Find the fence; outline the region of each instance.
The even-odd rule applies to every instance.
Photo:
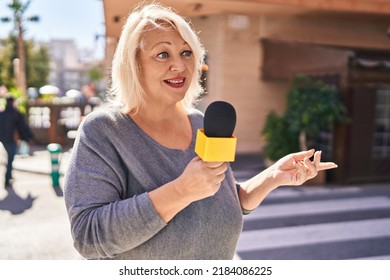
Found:
[[[73,137],[70,136],[72,131],[76,131],[83,117],[92,111],[95,105],[91,104],[70,103],[66,104],[38,103],[32,104],[28,104],[27,108],[29,124],[34,135],[36,144],[45,145],[52,143],[57,143],[65,147],[73,145]]]

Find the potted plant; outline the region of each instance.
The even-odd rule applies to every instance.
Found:
[[[268,115],[264,126],[262,131],[262,135],[266,143],[263,151],[267,166],[271,165],[274,162],[280,158],[290,153],[295,152],[299,150],[299,143],[298,134],[293,132],[289,130],[289,126],[288,122],[284,116],[278,116],[275,112],[271,111]]]
[[[339,92],[335,89],[321,81],[312,79],[303,74],[298,74],[293,79],[291,88],[287,95],[287,105],[285,113],[281,116],[272,111],[268,114],[262,133],[266,143],[264,149],[264,156],[270,160],[274,161],[289,153],[305,150],[315,147],[315,141],[319,133],[324,130],[331,130],[333,125],[339,122],[343,122],[347,120],[347,110],[340,98]]]

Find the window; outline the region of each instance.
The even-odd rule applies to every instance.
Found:
[[[374,159],[390,158],[390,87],[384,88],[376,90],[376,96],[375,119],[375,123],[373,144],[372,155]]]

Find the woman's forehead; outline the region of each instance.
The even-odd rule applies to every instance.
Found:
[[[142,49],[149,50],[151,50],[161,44],[170,44],[177,43],[185,45],[188,45],[184,40],[179,33],[173,26],[168,27],[160,28],[147,29],[143,35],[141,41],[141,45]]]

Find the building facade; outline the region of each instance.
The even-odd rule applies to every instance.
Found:
[[[73,39],[53,39],[48,42],[48,47],[51,58],[51,72],[49,78],[49,84],[57,86],[64,93],[69,90],[73,89],[80,90],[82,87],[90,82],[88,78],[87,72],[91,65],[93,58],[86,60],[81,59],[80,51],[77,47]]]
[[[213,1],[159,1],[174,8],[181,14],[190,18],[207,51],[207,61],[209,68],[207,75],[207,94],[199,106],[204,109],[213,100],[224,100],[233,104],[237,111],[237,123],[235,134],[238,139],[237,153],[261,152],[265,143],[260,135],[267,115],[271,110],[282,114],[286,105],[286,94],[289,89],[291,78],[298,73],[302,73],[327,80],[340,90],[352,120],[348,125],[335,127],[332,159],[340,165],[331,177],[332,181],[341,182],[390,181],[390,114],[389,109],[390,73],[386,63],[390,57],[390,40],[389,36],[390,16],[390,3],[384,0],[370,1],[366,0],[314,1],[273,0],[235,1],[211,0]],[[103,1],[106,25],[106,59],[109,66],[125,18],[138,1]]]

